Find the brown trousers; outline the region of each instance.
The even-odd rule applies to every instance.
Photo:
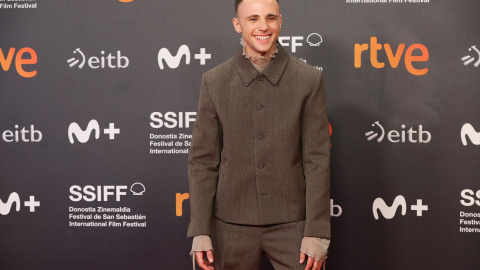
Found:
[[[212,226],[212,242],[214,250],[214,266],[215,270],[259,270],[263,254],[267,255],[275,270],[304,270],[306,263],[299,264],[301,240],[302,242],[305,220],[301,221],[275,225],[257,226],[226,223],[213,217]]]

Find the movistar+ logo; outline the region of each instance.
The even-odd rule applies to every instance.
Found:
[[[99,139],[100,135],[100,127],[98,121],[93,118],[88,124],[85,130],[82,130],[78,124],[74,122],[69,125],[68,132],[68,137],[71,144],[74,144],[75,140],[74,139],[74,134],[76,138],[80,143],[85,143],[89,141],[91,133],[94,132],[95,139]],[[109,123],[109,127],[104,129],[104,134],[108,134],[110,140],[114,140],[116,134],[120,134],[120,129],[116,128],[114,123]]]
[[[477,132],[471,124],[467,123],[463,125],[461,131],[461,139],[464,146],[468,145],[467,144],[467,137],[469,138],[471,143],[475,145],[480,145],[480,132]]]
[[[174,69],[178,68],[184,55],[185,57],[185,64],[188,65],[190,64],[191,53],[189,47],[186,45],[181,45],[178,50],[176,55],[174,57],[167,48],[163,48],[159,50],[158,57],[158,63],[161,70],[165,69],[164,62],[168,65],[169,68]],[[211,54],[207,54],[205,48],[201,48],[199,53],[194,55],[194,58],[200,61],[200,65],[206,65],[206,60],[211,59]]]
[[[9,196],[5,204],[0,198],[0,214],[3,215],[8,215],[12,209],[12,205],[15,204],[15,208],[16,212],[19,212],[20,210],[21,203],[19,194],[16,192],[12,192]],[[35,197],[33,196],[29,196],[29,201],[25,201],[24,204],[25,207],[29,207],[30,212],[35,212],[35,207],[39,207],[40,205],[40,201],[35,201]]]
[[[382,198],[376,198],[373,203],[372,209],[374,218],[377,220],[379,219],[378,210],[385,219],[392,219],[395,215],[398,209],[401,208],[401,212],[402,216],[405,216],[407,211],[407,203],[405,197],[399,194],[394,200],[391,206],[388,206]],[[424,211],[428,211],[428,205],[424,205],[421,199],[417,199],[417,205],[411,205],[411,210],[417,212],[416,215],[418,216],[422,216]]]

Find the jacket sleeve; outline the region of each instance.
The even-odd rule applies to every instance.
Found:
[[[314,88],[305,105],[301,121],[302,158],[306,187],[306,220],[304,232],[304,236],[309,236],[330,239],[330,213],[329,209],[330,197],[330,141],[329,126],[327,114],[325,91],[323,76],[319,71]]]
[[[222,147],[222,128],[216,111],[207,89],[205,73],[202,78],[202,82],[199,99],[198,111],[195,122],[193,132],[192,142],[189,155],[188,168],[190,203],[191,217],[187,235],[189,238],[197,235],[211,235],[210,229],[214,201],[218,179],[218,175],[221,151]]]

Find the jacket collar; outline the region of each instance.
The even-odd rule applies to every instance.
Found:
[[[283,48],[279,43],[278,46],[278,52],[274,58],[272,58],[270,62],[267,66],[263,72],[263,74],[273,85],[277,85],[288,63],[289,59],[289,55]],[[247,86],[260,74],[253,65],[242,53],[242,48],[234,57],[234,61],[236,69],[241,79],[245,86]]]

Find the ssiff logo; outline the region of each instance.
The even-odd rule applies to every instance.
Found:
[[[163,70],[165,67],[163,62],[165,61],[169,68],[174,69],[178,68],[184,55],[185,57],[185,64],[188,65],[190,64],[191,53],[189,47],[186,45],[181,45],[178,50],[176,55],[174,57],[167,48],[163,48],[159,50],[158,57],[158,63],[161,70]],[[207,54],[205,48],[201,48],[199,53],[194,55],[194,58],[200,61],[200,65],[205,65],[207,60],[211,59],[211,54]]]
[[[399,142],[403,143],[407,142],[414,143],[429,143],[431,140],[431,133],[423,129],[421,124],[416,131],[412,126],[408,131],[405,131],[406,125],[401,125],[402,130],[400,131],[393,130],[386,132],[382,125],[377,121],[372,124],[372,127],[378,127],[379,132],[373,130],[364,134],[369,142],[377,137],[377,142],[382,142],[386,134],[389,142],[393,143],[397,143]]]
[[[82,69],[86,63],[91,69],[95,69],[102,68],[100,69],[109,68],[113,69],[116,68],[127,68],[129,65],[129,61],[128,57],[121,55],[121,51],[117,51],[116,55],[109,54],[105,57],[105,51],[101,51],[101,56],[99,57],[94,56],[87,58],[83,52],[78,48],[72,52],[80,57],[73,57],[67,60],[70,68],[71,68],[79,64],[77,68]]]
[[[480,132],[476,132],[476,131],[472,125],[468,123],[467,123],[463,125],[461,131],[461,140],[464,146],[468,145],[467,144],[467,137],[469,138],[471,143],[475,145],[480,145]]]
[[[475,68],[476,67],[480,66],[480,51],[476,48],[475,44],[468,49],[470,51],[474,50],[477,54],[477,61],[473,64]],[[464,61],[464,65],[466,66],[475,61],[475,57],[468,55],[463,57],[462,56],[461,60]]]
[[[81,186],[77,185],[73,185],[69,189],[70,193],[69,197],[71,201],[76,202],[84,201],[89,202],[100,201],[98,202],[104,201],[106,202],[113,199],[118,202],[120,202],[122,197],[127,195],[128,186],[124,185],[105,185],[103,186],[99,185],[95,186],[91,185]],[[146,191],[145,187],[142,183],[136,182],[129,188],[133,195],[141,196]]]
[[[26,47],[21,49],[16,53],[15,60],[15,66],[17,73],[21,76],[25,78],[30,78],[36,76],[37,72],[36,70],[29,71],[25,71],[23,65],[33,65],[37,64],[37,55],[35,51],[31,48]],[[5,56],[1,48],[0,49],[0,63],[4,71],[8,71],[13,61],[13,58],[15,54],[15,48],[10,48],[6,57]],[[29,59],[24,57],[26,53],[30,55]]]
[[[395,55],[389,43],[381,44],[377,43],[377,37],[371,37],[370,42],[370,46],[368,43],[362,44],[358,43],[354,45],[354,66],[357,68],[361,68],[362,64],[362,52],[370,50],[370,62],[374,68],[380,69],[385,67],[385,63],[378,61],[378,51],[384,48],[389,63],[392,68],[397,68],[399,64],[406,46],[403,43],[399,45],[395,53]],[[428,72],[428,68],[418,69],[413,66],[412,62],[425,62],[429,60],[429,53],[427,48],[421,44],[413,44],[408,47],[405,53],[404,64],[408,72],[416,76],[424,75]],[[415,50],[419,51],[421,55],[412,55]]]
[[[88,124],[85,130],[82,130],[76,122],[72,122],[69,126],[68,131],[68,137],[71,144],[74,144],[75,140],[74,139],[74,135],[80,143],[85,143],[89,141],[91,133],[94,132],[95,139],[99,139],[100,135],[100,127],[98,121],[93,118]],[[120,129],[115,127],[115,123],[109,123],[109,127],[104,129],[104,134],[110,135],[109,136],[110,141],[115,139],[115,135],[120,134]]]
[[[388,206],[382,198],[376,198],[373,203],[372,209],[374,218],[378,220],[379,218],[378,212],[379,210],[385,219],[392,219],[395,215],[398,208],[400,207],[402,216],[406,216],[407,206],[405,197],[399,194],[394,200],[391,206]],[[428,205],[423,205],[422,200],[417,198],[417,205],[411,205],[411,210],[417,212],[416,215],[418,216],[422,216],[424,211],[428,211]]]
[[[291,49],[292,53],[296,53],[296,48],[298,47],[302,47],[303,45],[304,37],[302,36],[279,36],[278,41],[282,46],[286,47],[291,46]],[[311,33],[311,34],[307,36],[306,41],[309,45],[309,46],[318,47],[323,41],[323,39],[321,35],[317,33]]]
[[[10,212],[13,204],[15,204],[15,209],[18,213],[20,210],[21,203],[19,194],[16,192],[12,192],[9,196],[9,197],[6,203],[4,203],[0,198],[0,214],[3,215],[8,215]],[[25,201],[24,204],[25,207],[29,207],[30,212],[35,212],[35,207],[39,207],[40,205],[40,201],[35,201],[35,197],[33,196],[29,196],[29,201]]]

